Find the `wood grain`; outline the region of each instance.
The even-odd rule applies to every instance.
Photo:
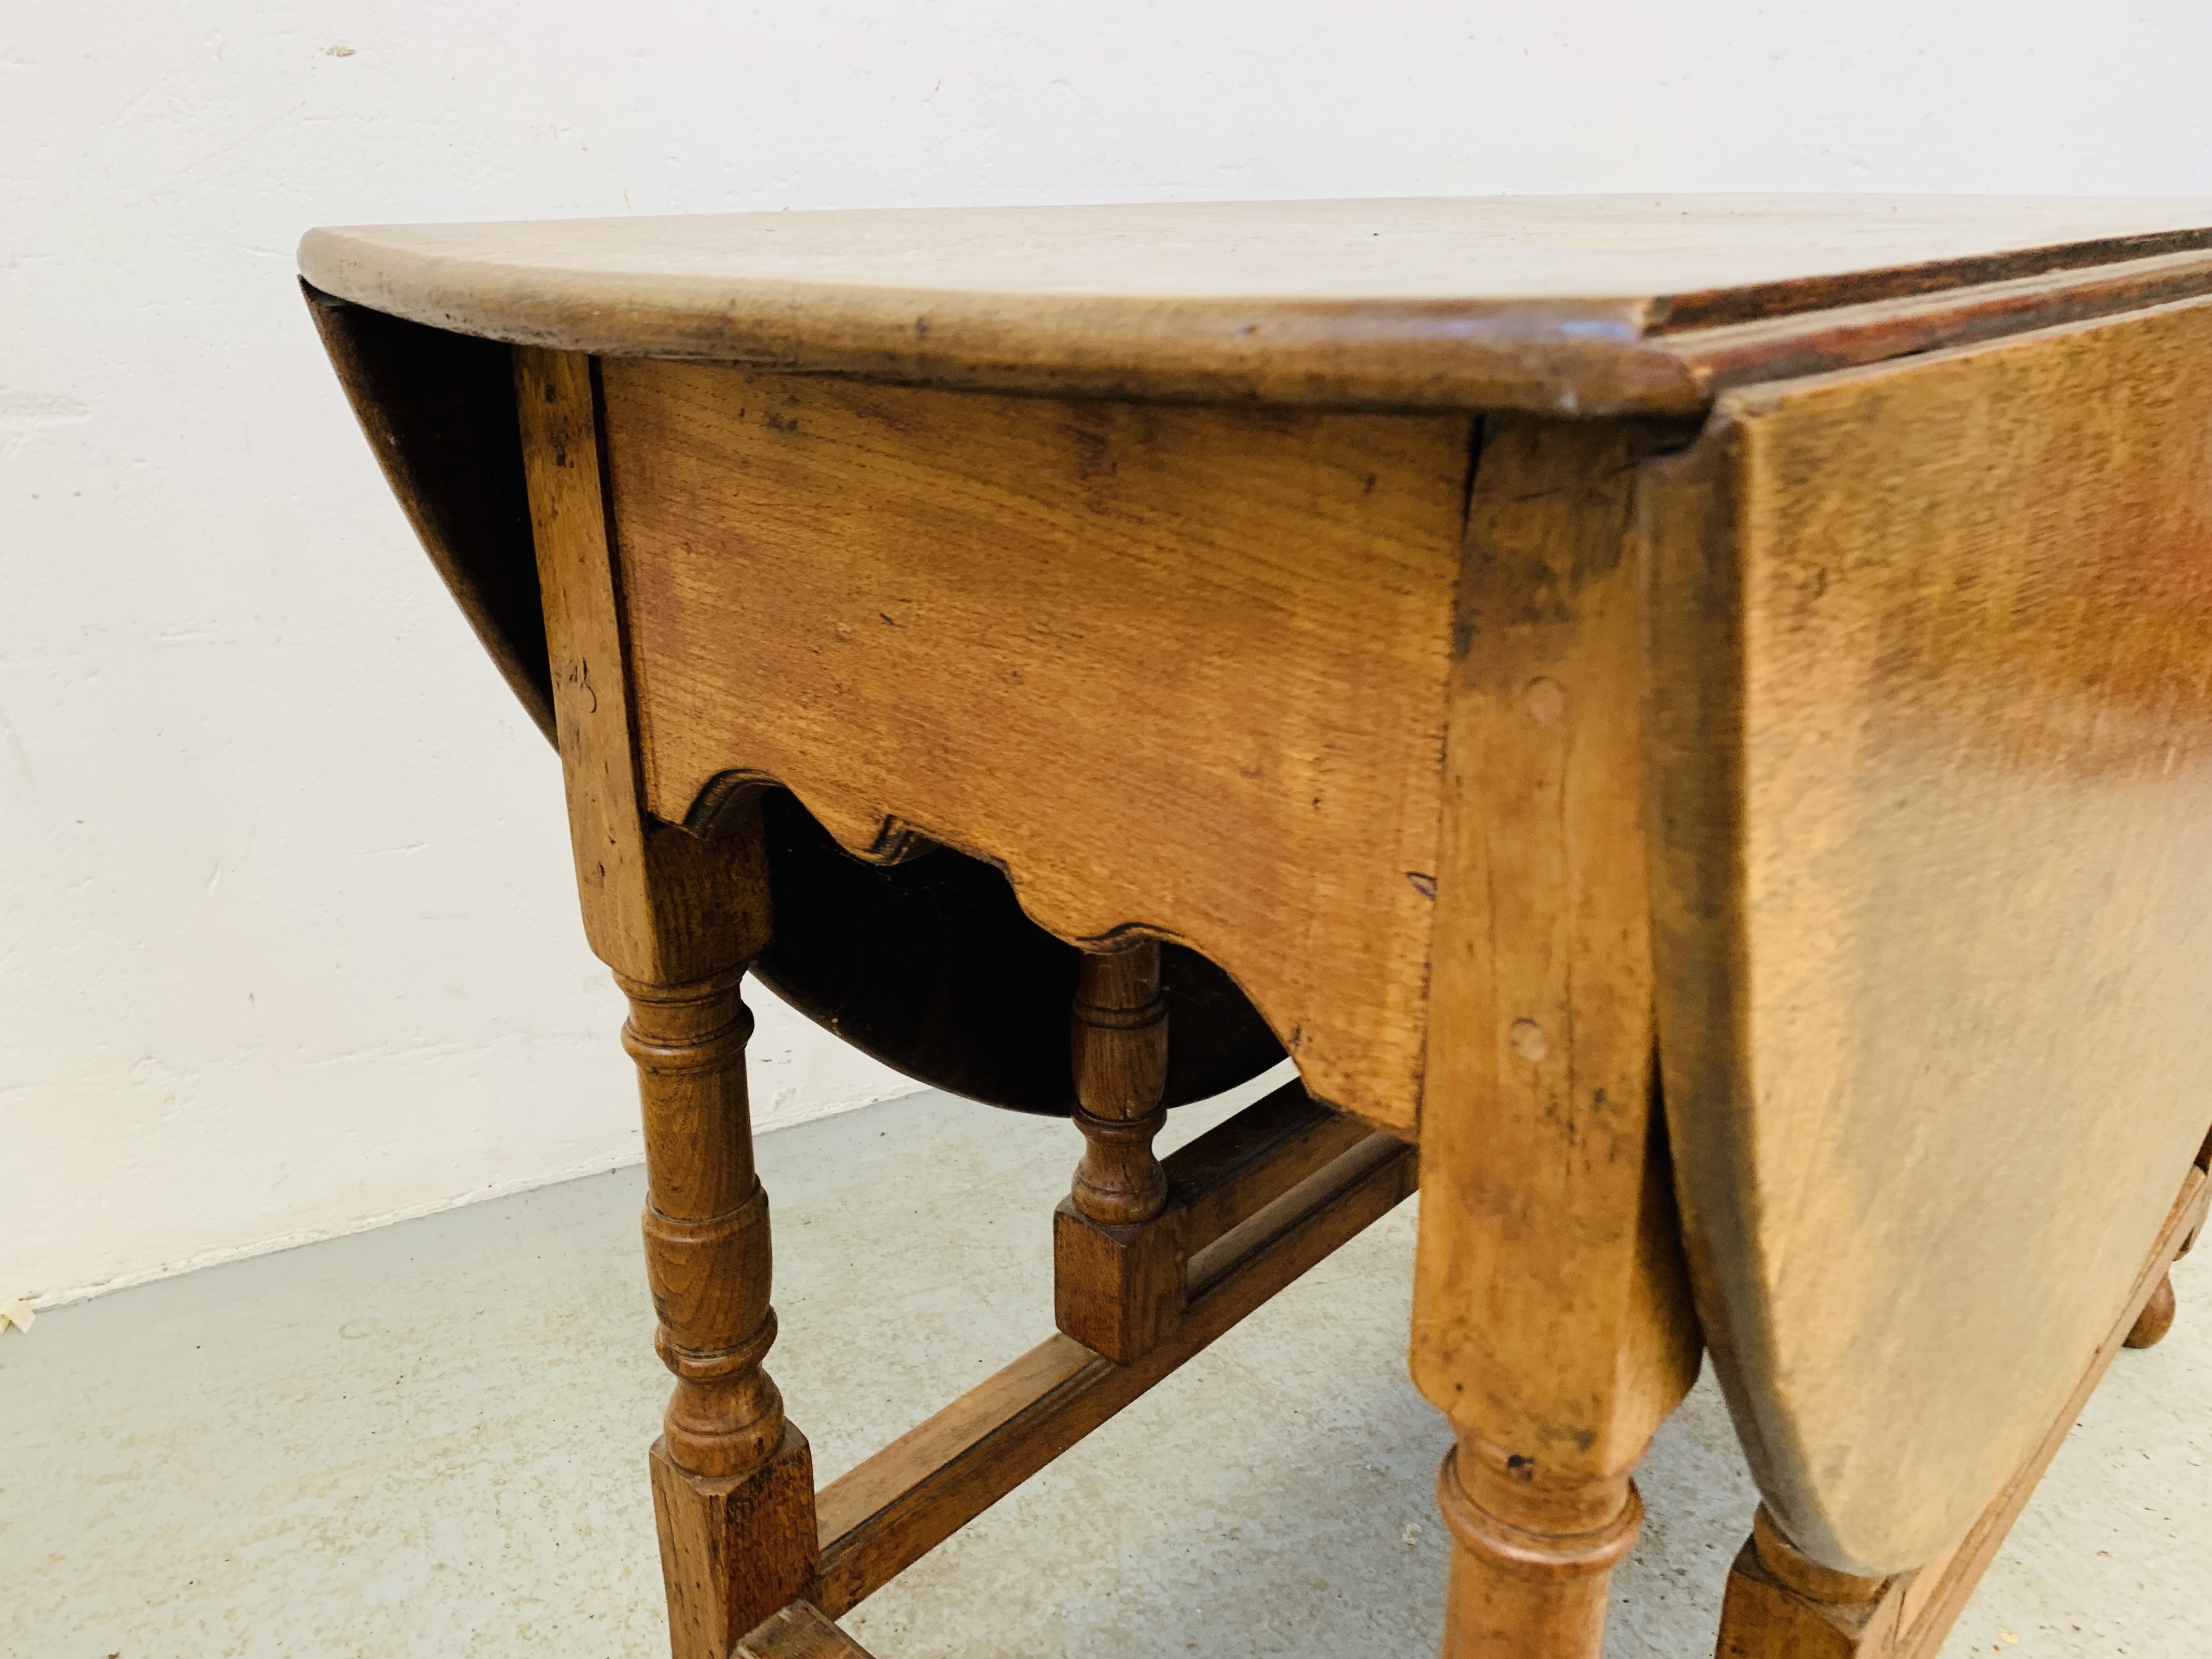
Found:
[[[780,1445],[763,1461],[734,1475],[703,1476],[673,1462],[665,1439],[654,1442],[648,1462],[669,1620],[672,1659],[725,1659],[738,1636],[815,1586],[817,1559],[813,1508],[814,1484],[810,1448],[802,1433],[787,1422]]]
[[[1895,1659],[1910,1574],[1867,1580],[1828,1571],[1779,1537],[1762,1506],[1752,1537],[1741,1547],[1727,1581],[1716,1659]],[[1819,1583],[1818,1574],[1829,1572],[1830,1584]]]
[[[2106,1373],[2125,1344],[2125,1336],[2185,1241],[2203,1226],[2212,1200],[2212,1184],[2199,1173],[2185,1182],[2119,1315],[2106,1330],[2061,1410],[2047,1425],[2039,1442],[1962,1540],[1930,1568],[1899,1587],[1901,1636],[1896,1659],[1934,1659],[1958,1617]]]
[[[758,955],[770,929],[758,831],[736,823],[712,842],[685,832],[647,811],[634,738],[633,696],[601,469],[597,391],[592,364],[580,356],[526,349],[514,352],[515,386],[574,860],[586,937],[595,954],[617,974],[640,982],[672,984],[707,978]]]
[[[1456,1659],[1542,1653],[1546,1659],[1597,1659],[1612,1567],[1632,1544],[1640,1509],[1628,1473],[1696,1376],[1700,1348],[1679,1255],[1662,1139],[1653,1109],[1652,979],[1644,870],[1640,567],[1634,555],[1633,482],[1638,460],[1680,436],[1670,428],[1497,419],[1486,422],[1468,515],[1438,871],[1427,1082],[1421,1132],[1425,1188],[1415,1278],[1412,1360],[1416,1384],[1450,1417],[1460,1442],[1440,1478],[1440,1504],[1455,1540],[1446,1653]]]
[[[1301,1083],[1292,1081],[1171,1153],[1164,1162],[1180,1246],[1187,1253],[1197,1251],[1225,1235],[1358,1144],[1368,1134],[1365,1126],[1313,1102]]]
[[[1119,1364],[1131,1364],[1168,1337],[1183,1307],[1182,1256],[1175,1218],[1166,1216],[1169,1180],[1152,1146],[1166,1118],[1162,1104],[1171,1036],[1160,983],[1160,950],[1156,942],[1141,939],[1115,951],[1085,953],[1071,1012],[1070,1043],[1079,1104],[1073,1119],[1085,1141],[1069,1194],[1054,1214],[1054,1319],[1060,1331]]]
[[[1626,1476],[1582,1483],[1572,1490],[1524,1490],[1510,1456],[1470,1439],[1448,1455],[1439,1472],[1436,1503],[1454,1540],[1446,1598],[1443,1659],[1599,1659],[1603,1651],[1611,1572],[1633,1547],[1644,1517],[1640,1496]]]
[[[1458,1425],[1564,1480],[1623,1474],[1694,1378],[1699,1348],[1674,1257],[1674,1221],[1651,1113],[1653,979],[1647,941],[1642,786],[1640,592],[1632,501],[1636,463],[1678,436],[1669,429],[1500,419],[1487,423],[1469,518],[1437,896],[1428,1086],[1422,1139],[1428,1185],[1417,1268],[1413,1364],[1417,1382]]]
[[[2061,1412],[1967,1534],[1923,1569],[1876,1580],[1836,1573],[1798,1553],[1778,1531],[1765,1510],[1730,1571],[1717,1659],[1935,1659],[1962,1610],[2143,1310],[2165,1280],[2169,1264],[2202,1224],[2212,1191],[2202,1170],[2192,1170],[2171,1208],[2148,1259],[2142,1265],[2127,1298]]]
[[[301,245],[301,272],[320,289],[416,321],[513,342],[614,356],[702,359],[982,390],[1288,405],[1687,414],[1709,396],[1690,362],[1656,336],[2205,248],[2212,203],[2169,199],[1693,196],[1678,198],[1554,197],[763,214],[315,230]]]
[[[2072,1390],[2158,1229],[2174,1176],[2200,1145],[2212,1080],[2212,878],[2200,847],[2212,810],[2212,306],[2200,300],[1887,366],[1727,394],[1694,452],[1647,466],[1646,519],[1652,537],[1661,1057],[1701,1319],[1766,1502],[1793,1541],[1830,1567],[1869,1576],[1921,1566],[1966,1532]]]
[[[1073,1180],[1071,1199],[1078,1212],[1092,1222],[1111,1225],[1145,1223],[1158,1216],[1167,1200],[1168,1182],[1151,1145],[1165,1121],[1164,1104],[1170,1034],[1160,979],[1160,951],[1156,941],[1140,939],[1116,950],[1085,953],[1069,1020],[1072,1063],[1078,1102],[1075,1121],[1086,1145]]]
[[[1826,307],[1683,325],[1699,313],[1677,309],[1656,343],[1679,361],[1705,398],[1729,388],[1854,367],[2191,297],[2212,290],[2212,254],[2189,250],[2111,263],[2006,276],[1933,291],[1855,300]],[[1841,284],[1833,293],[1839,301],[1856,290]]]
[[[997,870],[949,854],[908,865],[875,867],[848,858],[788,796],[773,791],[720,804],[736,817],[762,816],[773,906],[791,921],[770,939],[753,971],[781,998],[867,1053],[928,1085],[1017,1109],[1066,1114],[1073,1105],[1063,1020],[1080,952],[1024,918]],[[508,347],[380,314],[307,289],[309,307],[374,453],[431,560],[495,664],[550,741],[556,736],[545,634]],[[1221,972],[1191,951],[1166,950],[1162,977],[1183,1035],[1171,1056],[1167,1103],[1207,1098],[1254,1077],[1281,1057],[1281,1048]],[[707,823],[706,832],[743,833],[742,824]]]
[[[1115,1363],[1127,1365],[1170,1335],[1188,1300],[1316,1201],[1309,1182],[1344,1179],[1348,1155],[1378,1156],[1385,1150],[1365,1123],[1320,1105],[1294,1080],[1170,1155],[1162,1166],[1165,1201],[1157,1213],[1137,1224],[1104,1224],[1066,1200],[1054,1210],[1054,1294],[1056,1322],[1062,1332]]]
[[[1178,940],[1227,969],[1282,1042],[1316,1097],[1409,1133],[1418,1109],[1449,627],[1470,432],[1465,420],[1084,405],[921,392],[666,362],[605,365],[611,456],[650,809],[679,821],[710,781],[748,775],[786,784],[848,849],[894,858],[916,833],[1001,866],[1030,916],[1061,939],[1095,946],[1131,932]]]
[[[501,343],[405,321],[301,285],[334,367],[384,471],[433,562],[497,667],[549,740],[554,731],[543,630],[520,458],[510,415],[508,357]],[[2014,274],[2025,262],[2014,255],[1906,268],[1890,280],[1863,274],[1818,285],[1820,309],[1794,301],[1765,315],[1733,290],[1667,301],[1652,338],[1687,377],[1674,392],[1688,410],[1727,387],[1854,366],[2185,297],[2212,287],[2212,255],[2191,250],[2084,264],[2089,254],[2141,252],[2139,239],[2051,252],[2063,268]],[[814,1009],[837,999],[842,986],[818,986],[805,964],[783,972],[796,999]],[[1567,397],[1595,413],[1603,399],[1565,382],[1528,390],[1546,408]],[[1891,293],[1889,287],[1954,280],[1962,285]],[[864,884],[856,872],[828,884],[838,893]],[[861,1019],[853,1031],[864,1043],[873,1021]],[[876,872],[873,889],[892,884],[888,872]]]

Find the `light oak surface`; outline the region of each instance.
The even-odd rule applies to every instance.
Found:
[[[1632,554],[1637,464],[1688,434],[1662,426],[1494,418],[1487,422],[1469,500],[1455,640],[1421,1130],[1425,1182],[1411,1355],[1415,1382],[1451,1418],[1459,1443],[1440,1480],[1440,1505],[1461,1547],[1454,1565],[1448,1659],[1486,1659],[1524,1643],[1534,1652],[1582,1653],[1601,1642],[1610,1567],[1632,1547],[1642,1510],[1628,1477],[1657,1427],[1693,1384],[1700,1356],[1653,1106],[1653,997],[1644,842],[1638,563]]]
[[[2197,301],[1894,365],[1729,395],[1693,452],[1653,465],[1648,501],[1656,560],[1661,1054],[1701,1313],[1768,1504],[1796,1543],[1832,1565],[1881,1574],[1920,1565],[1962,1534],[2051,1422],[2124,1299],[2212,1113],[2212,303]]]
[[[2128,260],[2166,258],[2212,244],[2212,202],[2189,198],[1715,196],[1511,198],[823,212],[318,229],[301,246],[302,274],[324,292],[445,330],[610,356],[702,358],[979,387],[1299,404],[1692,412],[1711,395],[1696,343],[1669,346],[1648,337]],[[2183,261],[2200,287],[2209,274],[2203,259]]]
[[[2017,1467],[1963,1538],[1923,1567],[1882,1578],[1840,1573],[1802,1553],[1780,1531],[1764,1506],[1729,1576],[1717,1659],[1934,1659],[2096,1390],[2114,1360],[2133,1341],[2133,1330],[2164,1289],[2169,1297],[2168,1264],[2186,1249],[2203,1224],[2212,1192],[2202,1166],[2191,1169],[2124,1304],[2027,1461]]]
[[[896,858],[917,834],[1003,867],[1030,918],[1065,940],[1096,945],[1133,928],[1184,942],[1226,969],[1261,1011],[1318,1097],[1411,1135],[1418,1107],[1450,628],[1472,428],[1467,419],[1138,407],[934,392],[702,365],[610,360],[605,369],[610,478],[622,538],[647,803],[658,817],[681,823],[710,783],[733,773],[784,784],[854,854]]]
[[[1695,1378],[1699,1346],[1674,1247],[1675,1224],[1663,1161],[1650,1155],[1654,1036],[1644,836],[1638,564],[1633,556],[1634,477],[1640,459],[1683,436],[1665,428],[1498,419],[1487,427],[1468,512],[1468,555],[1458,610],[1422,1133],[1429,1176],[1454,1199],[1425,1209],[1413,1363],[1417,1382],[1462,1426],[1536,1462],[1547,1474],[1623,1475]]]

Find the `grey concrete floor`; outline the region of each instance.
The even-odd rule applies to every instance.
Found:
[[[644,1455],[668,1382],[653,1355],[635,1228],[642,1178],[632,1169],[137,1288],[42,1316],[33,1333],[0,1334],[0,1653],[7,1659],[371,1659],[468,1653],[475,1659],[648,1659],[665,1652]],[[1038,1659],[1039,1656],[1428,1654],[1436,1644],[1446,1545],[1429,1492],[1445,1432],[1407,1382],[1402,1361],[1414,1209],[1404,1206],[854,1613],[846,1626],[884,1659]],[[770,1364],[829,1479],[1050,1330],[1047,1218],[1075,1155],[1070,1130],[926,1095],[763,1137],[760,1159],[775,1204],[780,1341]],[[2163,1347],[2122,1357],[1945,1650],[1945,1659],[1982,1654],[2204,1659],[2212,1639],[2212,1288],[2199,1257],[2179,1272],[2183,1319]],[[1700,1659],[1711,1653],[1722,1581],[1754,1500],[1709,1381],[1664,1430],[1641,1476],[1650,1520],[1617,1585],[1613,1659]],[[1221,1114],[1209,1107],[1177,1115],[1176,1140]]]

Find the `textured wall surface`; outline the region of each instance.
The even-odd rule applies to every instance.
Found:
[[[14,0],[0,14],[0,1296],[64,1297],[620,1164],[635,1157],[635,1106],[613,1031],[620,1007],[576,927],[553,757],[514,708],[422,561],[352,425],[291,286],[291,249],[312,223],[889,204],[1648,189],[2212,192],[2212,109],[2198,87],[2212,14],[2174,3],[2117,14],[2052,3],[1650,6],[1331,3],[605,5]],[[756,1049],[762,1121],[795,1121],[906,1086],[770,1006]]]

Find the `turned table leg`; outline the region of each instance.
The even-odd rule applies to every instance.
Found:
[[[2127,1347],[2139,1349],[2155,1346],[2168,1334],[2177,1316],[2178,1306],[2169,1270],[2161,1278],[2124,1342]],[[2212,1136],[2209,1136],[2195,1163],[2197,1169],[2212,1173]],[[2193,1228],[2185,1239],[2174,1259],[2186,1257],[2196,1246],[2199,1232]]]
[[[762,1365],[777,1328],[769,1301],[770,1260],[768,1199],[753,1170],[744,1059],[753,1019],[739,998],[740,969],[674,985],[621,980],[632,1007],[623,1043],[639,1068],[649,1191],[643,1220],[648,1276],[658,1319],[656,1349],[677,1379],[650,1461],[676,1659],[723,1659],[736,1640],[768,1615],[810,1589],[817,1570],[812,1470],[807,1441],[785,1418],[781,1395]]]
[[[1728,1581],[1716,1659],[1876,1659],[1893,1651],[1899,1633],[1904,1600],[1895,1579],[1851,1575],[1826,1566],[1796,1548],[1762,1504],[1756,1512],[1752,1536],[1740,1553]]]
[[[1124,948],[1083,955],[1071,1019],[1072,1065],[1079,1103],[1075,1121],[1085,1138],[1085,1149],[1073,1179],[1071,1199],[1084,1216],[1104,1224],[1131,1224],[1152,1219],[1164,1206],[1168,1182],[1152,1145],[1164,1123],[1164,1097],[1167,1063],[1167,1009],[1160,985],[1160,949],[1155,941],[1143,939]]]
[[[1168,1030],[1157,941],[1141,940],[1121,948],[1084,954],[1071,1018],[1071,1058],[1078,1103],[1074,1119],[1086,1142],[1068,1197],[1055,1215],[1055,1314],[1060,1330],[1116,1364],[1131,1364],[1164,1340],[1181,1308],[1182,1266],[1170,1228],[1158,1222],[1166,1205],[1169,1182],[1152,1145],[1164,1124]]]
[[[2160,1279],[2124,1340],[2124,1346],[2132,1349],[2149,1348],[2162,1341],[2169,1333],[2177,1316],[2178,1305],[2169,1269]],[[2212,1170],[2212,1137],[2209,1137],[2195,1164],[2200,1170]],[[2185,1257],[2195,1248],[2198,1233],[2193,1229],[2185,1238],[2175,1259]]]
[[[1643,1517],[1640,1498],[1626,1475],[1547,1488],[1522,1479],[1512,1457],[1470,1433],[1447,1455],[1439,1474],[1437,1503],[1455,1543],[1448,1589],[1443,1659],[1490,1659],[1493,1655],[1595,1656],[1602,1650],[1611,1571],[1632,1547]]]
[[[2169,1273],[2163,1275],[2125,1338],[2124,1346],[2134,1350],[2154,1346],[2169,1334],[2177,1316],[2177,1300]]]
[[[817,1549],[810,1455],[761,1363],[774,1340],[767,1200],[753,1170],[744,1053],[752,1021],[738,994],[743,973],[769,940],[770,911],[757,810],[733,809],[713,841],[653,818],[646,810],[633,748],[633,712],[622,646],[614,549],[608,536],[592,365],[582,356],[519,347],[514,356],[517,397],[580,901],[587,939],[630,1000],[623,1041],[638,1066],[649,1191],[644,1221],[649,1281],[659,1322],[656,1347],[678,1380],[650,1462],[676,1659],[724,1659],[752,1626],[815,1585]]]

